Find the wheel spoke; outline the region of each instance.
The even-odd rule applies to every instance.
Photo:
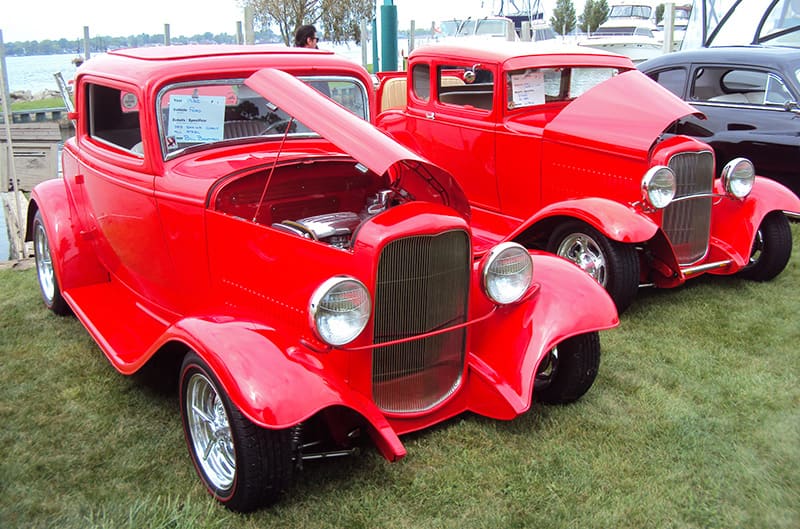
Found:
[[[191,408],[195,415],[200,418],[204,422],[213,428],[214,422],[215,424],[215,419],[206,414],[205,411],[193,404]]]

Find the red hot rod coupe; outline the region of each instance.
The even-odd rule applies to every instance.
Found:
[[[411,53],[408,71],[383,75],[378,96],[383,110],[376,119],[377,126],[455,176],[470,199],[473,221],[530,248],[548,250],[576,263],[608,290],[621,313],[632,302],[639,286],[674,287],[702,273],[739,274],[755,280],[770,280],[783,270],[791,255],[791,231],[784,212],[800,213],[800,199],[772,180],[754,176],[751,162],[740,157],[729,162],[716,180],[714,152],[708,145],[690,137],[667,133],[677,120],[699,112],[638,72],[628,58],[599,51],[543,44],[493,43],[489,50],[465,45],[431,45]]]
[[[349,453],[358,433],[367,433],[384,457],[394,461],[406,455],[399,435],[425,428],[468,410],[492,418],[511,419],[529,409],[533,397],[552,404],[574,401],[593,385],[600,359],[598,332],[619,322],[611,299],[593,280],[563,260],[527,249],[470,221],[470,207],[460,187],[448,173],[394,141],[371,125],[374,97],[368,74],[360,67],[324,51],[264,47],[187,46],[114,51],[86,62],[75,76],[75,135],[63,149],[63,176],[35,187],[28,220],[44,304],[58,314],[75,313],[117,370],[128,375],[168,358],[174,360],[185,439],[196,471],[211,494],[231,509],[245,511],[273,502],[303,460]]]

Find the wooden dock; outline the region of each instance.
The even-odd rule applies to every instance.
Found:
[[[26,123],[11,123],[9,127],[11,132],[14,167],[17,180],[18,189],[29,191],[38,183],[45,180],[58,177],[58,162],[59,150],[64,141],[72,134],[72,124],[68,121],[38,121]],[[2,179],[0,183],[0,192],[12,188],[9,175],[11,174],[9,162],[5,127],[0,127],[0,175]]]

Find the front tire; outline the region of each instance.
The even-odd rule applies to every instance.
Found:
[[[292,470],[292,451],[291,440],[288,430],[267,430],[249,421],[233,404],[212,372],[199,356],[190,352],[183,361],[180,379],[180,406],[185,437],[193,463],[199,476],[210,493],[225,506],[234,511],[247,512],[275,502],[284,488],[288,485]]]
[[[611,240],[589,225],[578,221],[570,221],[559,226],[550,236],[547,247],[548,251],[566,259],[577,265],[606,289],[616,305],[619,314],[623,313],[631,304],[638,290],[640,275],[639,256],[634,246]]]
[[[34,218],[33,227],[34,251],[37,276],[43,301],[47,308],[58,315],[67,315],[71,313],[69,306],[61,294],[60,287],[50,251],[49,240],[41,212],[37,211]]]
[[[790,259],[792,248],[792,232],[788,221],[783,213],[776,211],[767,215],[763,220],[756,233],[751,252],[750,261],[739,273],[740,277],[756,281],[768,281],[773,279],[783,271]]]
[[[586,393],[593,384],[598,372],[600,361],[600,346],[599,335],[596,331],[566,339],[553,348],[540,363],[534,380],[534,399],[547,404],[564,404],[574,402]]]

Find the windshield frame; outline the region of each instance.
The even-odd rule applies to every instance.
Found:
[[[284,134],[282,131],[271,134],[242,136],[234,138],[224,138],[214,141],[193,143],[179,148],[172,148],[168,145],[169,137],[168,132],[169,126],[162,105],[163,100],[168,97],[170,92],[188,88],[234,85],[252,90],[245,83],[247,77],[233,77],[214,79],[199,79],[170,83],[162,87],[158,92],[154,101],[157,131],[163,161],[167,161],[185,154],[232,144],[249,143],[255,143],[283,138]],[[346,105],[327,94],[335,103],[339,104],[360,118],[369,121],[370,111],[370,104],[369,93],[363,82],[356,77],[345,75],[307,75],[296,77],[314,88],[313,82],[337,83],[336,82],[348,83],[357,90],[361,100],[350,106]],[[286,134],[287,140],[314,138],[321,137],[317,133],[303,126],[303,130]],[[272,104],[266,96],[259,94],[272,112],[284,112]],[[294,118],[287,114],[290,119]]]

